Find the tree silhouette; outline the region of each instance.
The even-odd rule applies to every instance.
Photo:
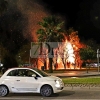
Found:
[[[48,17],[43,18],[43,21],[41,22],[39,22],[39,24],[41,27],[41,28],[37,30],[38,40],[39,42],[43,42],[48,44],[48,42],[50,42],[49,46],[53,45],[53,42],[55,42],[56,46],[55,44],[55,48],[57,47],[58,43],[58,42],[62,42],[62,41],[64,38],[63,31],[64,33],[64,26],[63,28],[64,22],[61,20],[59,20],[61,19],[55,16],[50,16]],[[51,58],[49,54],[48,58],[49,56],[49,72],[53,73],[51,72],[53,72],[52,65],[53,60],[53,56]],[[54,48],[51,48],[50,46],[51,54],[53,55],[53,50]]]

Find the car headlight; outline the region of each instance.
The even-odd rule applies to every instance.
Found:
[[[60,87],[60,81],[59,80],[55,80],[56,85],[55,83],[56,88],[57,87]]]

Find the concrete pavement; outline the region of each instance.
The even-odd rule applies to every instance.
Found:
[[[63,73],[51,73],[49,74],[54,75],[60,77],[83,77],[96,76],[100,76],[100,72],[96,71],[87,71],[89,72],[85,71],[67,71]]]
[[[61,78],[65,78],[70,77],[74,78],[79,77],[100,77],[100,72],[96,71],[87,71],[89,72],[85,71],[67,71],[63,73],[52,73],[51,75],[57,76]],[[84,88],[88,90],[89,89],[97,89],[99,87],[100,90],[100,84],[93,84],[95,83],[91,84],[93,83],[89,84],[88,83],[86,84],[82,83],[84,84],[80,84],[74,83],[76,84],[71,83],[73,84],[69,83],[71,84],[65,84],[65,88],[66,87],[69,89],[75,89],[73,90],[77,89],[75,90],[79,89],[77,90],[82,89]]]

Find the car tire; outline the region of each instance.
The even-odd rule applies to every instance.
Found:
[[[0,88],[0,96],[3,96],[1,97],[8,95],[9,92],[7,86],[1,85]]]
[[[48,85],[45,85],[41,88],[40,93],[41,95],[45,97],[49,97],[52,96],[53,92],[53,91],[52,87]]]

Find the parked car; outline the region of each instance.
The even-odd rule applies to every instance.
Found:
[[[93,62],[95,63],[86,64],[86,66],[93,67],[98,67],[98,63]],[[100,64],[99,65],[100,67]]]
[[[50,96],[54,93],[58,93],[62,91],[64,87],[64,83],[63,83],[62,79],[59,79],[61,78],[55,76],[49,75],[43,71],[36,68],[12,68],[10,69],[9,69],[1,76],[0,81],[0,96],[6,96],[10,93],[39,93],[43,96],[47,96],[46,97]]]
[[[88,65],[91,67],[98,67],[98,64],[96,63],[92,63]]]

